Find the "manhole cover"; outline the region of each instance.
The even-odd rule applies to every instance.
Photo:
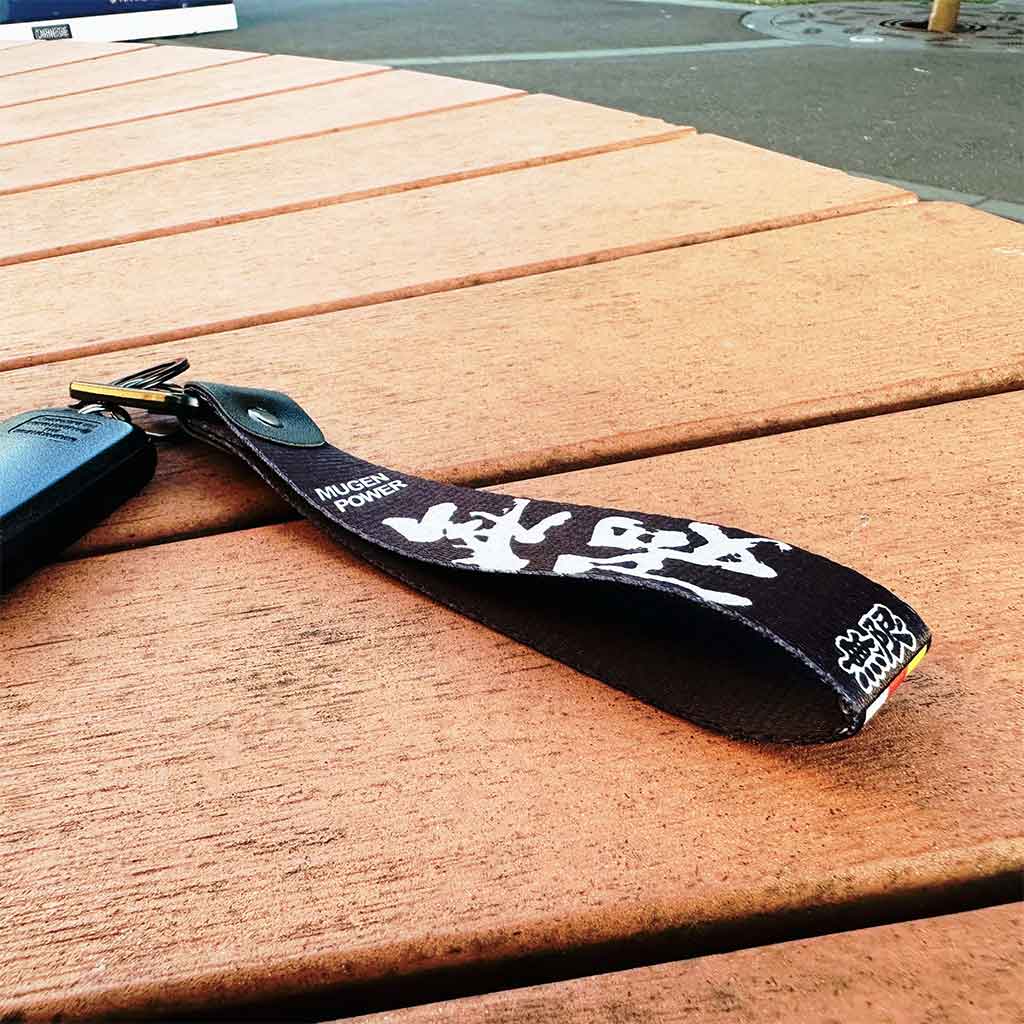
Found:
[[[981,51],[1016,51],[1024,55],[1024,9],[1010,9],[1005,5],[963,4],[956,32],[947,34],[931,33],[926,30],[930,5],[926,3],[872,3],[856,5],[821,4],[760,10],[746,15],[742,20],[745,26],[762,34],[808,43],[856,47],[861,46],[897,49],[947,49]]]

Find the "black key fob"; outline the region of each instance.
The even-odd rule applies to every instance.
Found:
[[[4,591],[37,568],[49,562],[139,490],[152,478],[156,464],[156,450],[146,434],[136,426],[108,416],[65,408],[52,408],[23,413],[0,423],[0,591]]]

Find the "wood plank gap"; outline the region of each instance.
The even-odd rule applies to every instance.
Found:
[[[72,176],[31,185],[5,189],[0,188],[0,197],[108,177],[175,164],[273,146],[412,119],[515,99],[528,95],[525,91],[511,91],[505,94],[428,110],[393,116],[326,129],[292,135],[235,146],[216,149],[163,160],[142,163],[99,172]],[[357,75],[341,80],[345,82],[367,76]],[[338,83],[313,83],[307,88],[315,88],[321,85]]]
[[[743,416],[679,425],[679,434],[673,438],[670,427],[589,441],[584,444],[560,446],[521,460],[505,456],[502,460],[482,461],[415,471],[416,475],[441,482],[476,488],[502,488],[523,481],[756,439],[836,424],[1000,395],[1024,390],[1024,368],[1010,370],[998,367],[939,379],[946,386],[943,390],[924,397],[914,394],[921,381],[907,381],[895,386],[896,396],[867,405],[857,405],[850,395],[848,408],[828,411],[828,398],[784,407],[768,419],[745,421]],[[230,524],[179,532],[134,543],[91,543],[87,551],[73,546],[56,560],[60,562],[75,562],[120,552],[278,525],[301,519],[283,502],[270,509],[243,517]],[[986,383],[986,378],[1003,374],[996,383]],[[796,417],[800,409],[805,411],[803,418],[789,418],[790,409]],[[217,452],[209,451],[210,458],[220,458]]]
[[[366,71],[355,74],[341,75],[336,78],[310,83],[289,86],[251,94],[154,113],[57,132],[22,138],[0,143],[0,147],[13,146],[45,139],[51,139],[125,124],[151,120],[160,117],[233,104],[244,101],[300,91],[324,85],[391,72],[390,68],[371,67]],[[268,55],[260,54],[247,60],[267,59]]]
[[[30,74],[34,72],[91,61],[116,57],[141,50],[154,48],[154,44],[141,44],[117,52],[96,54],[88,57],[83,57],[68,61],[58,61],[54,64],[37,67],[21,69],[17,71],[0,74],[0,78],[5,78],[23,74]],[[19,46],[32,45],[38,45],[26,41],[0,45],[0,49],[7,49]]]
[[[649,918],[642,908],[631,908],[631,920],[579,915],[569,930],[558,919],[529,921],[521,931],[535,934],[534,946],[545,952],[522,954],[522,935],[445,933],[439,926],[431,954],[420,946],[397,942],[391,948],[293,958],[251,972],[225,970],[127,987],[98,987],[77,997],[72,1009],[66,1001],[52,1007],[64,1024],[95,1020],[89,1006],[102,1005],[104,1021],[174,1021],[178,1024],[227,1024],[242,1018],[311,1024],[348,1017],[659,964],[1008,904],[1018,901],[1020,888],[1017,847],[1003,840],[967,848],[928,853],[912,859],[893,859],[888,866],[893,877],[891,891],[855,900],[836,900],[825,890],[803,905],[768,908],[751,916],[745,907],[742,892],[705,922]],[[44,998],[24,1021],[44,1020],[51,1009]],[[837,889],[857,872],[847,871],[836,874]],[[255,989],[262,993],[257,1001],[250,996]]]
[[[513,457],[431,469],[425,474],[434,479],[476,487],[490,486],[703,448],[914,410],[1024,390],[1024,366],[997,366],[935,378],[916,378],[892,384],[881,397],[876,389],[839,396],[832,395],[778,407],[766,412],[739,412],[728,417],[713,418],[606,437],[579,444],[553,447],[517,462]],[[838,407],[829,403],[846,402]]]
[[[0,267],[35,261],[92,250],[267,218],[317,208],[344,204],[373,198],[568,161],[671,141],[694,134],[689,127],[677,127],[653,135],[607,143],[438,175],[330,196],[322,197],[158,228],[42,249],[0,258]],[[525,95],[519,94],[513,97],[502,96],[419,112],[406,117],[392,118],[353,127],[368,127],[393,121],[448,112]]]
[[[58,350],[0,359],[0,372],[91,355],[120,351],[163,342],[177,341],[301,318],[446,292],[613,261],[620,259],[770,231],[806,225],[806,214],[791,214],[759,222],[733,225],[684,235],[598,250],[566,257],[538,261],[505,268],[364,294],[356,297],[306,304],[270,312],[230,318],[186,327],[135,335]],[[815,223],[879,211],[878,199],[868,199],[816,211]],[[907,192],[906,197],[894,197],[888,204],[889,208],[916,204],[917,197]]]
[[[207,70],[212,67],[244,63],[267,56],[267,54],[246,54],[241,51],[234,51],[238,56],[231,56],[232,51],[224,50],[225,58],[217,63],[179,69],[122,81],[59,93],[0,105],[0,110],[59,99],[133,85]],[[122,56],[123,54],[102,55],[105,56]]]
[[[990,1024],[1020,1020],[1021,955],[1024,950],[1024,915],[1020,904],[1009,903],[976,910],[839,933],[710,956],[588,976],[561,983],[501,990],[475,998],[423,1005],[387,1014],[358,1017],[359,1024],[436,1024],[439,1020],[470,1024],[592,1024],[597,1021],[713,1024],[790,1024],[794,1021],[841,1021],[852,1024],[886,1021],[916,1024],[955,1020],[961,1024]]]
[[[779,420],[779,410],[828,396],[848,419],[862,396],[866,404],[915,396],[905,383],[923,379],[919,398],[975,386],[990,371],[997,391],[1013,386],[1024,365],[1011,331],[1017,312],[1005,283],[1016,273],[1021,227],[962,207],[923,204],[825,224],[722,241],[711,248],[673,250],[619,262],[213,336],[200,344],[178,342],[16,370],[3,375],[2,416],[59,402],[69,379],[108,380],[130,368],[188,354],[197,377],[282,389],[299,399],[339,444],[374,461],[425,476],[446,467],[478,466],[471,484],[491,473],[486,460],[509,459],[492,479],[538,475],[550,454],[588,457],[590,440],[630,452],[626,437],[670,426],[690,442],[742,411],[760,423]],[[165,452],[155,486],[88,538],[86,545],[123,543],[281,514],[266,489],[225,458],[183,446]],[[973,274],[986,283],[980,307],[942,306],[943,338],[934,333],[935,310],[951,280]],[[957,269],[938,279],[915,271],[952,245],[958,247]],[[451,185],[451,189],[493,187],[501,178]],[[416,193],[370,203],[416,205]],[[820,262],[823,247],[846,267],[837,280],[834,260]],[[571,164],[522,174],[566,174]],[[863,303],[866,280],[876,302]],[[104,337],[78,331],[81,341]],[[630,158],[641,150],[599,160]]]

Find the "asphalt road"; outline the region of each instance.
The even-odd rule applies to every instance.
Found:
[[[848,170],[1024,203],[1024,54],[881,50],[813,45],[781,46],[739,24],[744,10],[694,4],[691,0],[319,0],[236,0],[240,29],[173,42],[353,60],[398,61],[438,73],[557,94],[664,118]],[[641,53],[586,55],[594,50],[629,50]],[[654,53],[650,48],[671,48],[672,52]]]

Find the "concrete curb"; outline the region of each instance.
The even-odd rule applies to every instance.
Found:
[[[854,176],[881,182],[906,189],[915,193],[924,201],[941,201],[958,202],[1012,220],[1024,223],[1024,203],[1018,203],[955,190],[876,175],[856,172]]]

